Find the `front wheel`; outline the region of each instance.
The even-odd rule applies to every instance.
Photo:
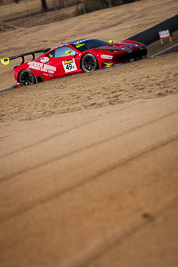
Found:
[[[33,73],[29,70],[27,69],[22,70],[19,74],[19,81],[21,85],[22,86],[31,85],[35,83],[35,77]]]
[[[90,72],[96,70],[98,68],[98,64],[97,60],[93,54],[89,53],[88,53],[84,55],[81,62],[81,66],[83,71],[86,72]]]

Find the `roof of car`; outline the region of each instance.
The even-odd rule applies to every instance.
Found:
[[[81,39],[69,42],[64,43],[63,45],[66,44],[78,44],[86,41],[93,40],[95,39],[91,38],[84,38],[82,39]]]

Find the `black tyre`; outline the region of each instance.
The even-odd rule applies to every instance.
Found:
[[[21,85],[22,86],[31,85],[35,83],[35,77],[33,73],[29,70],[27,69],[22,70],[19,74],[19,81]]]
[[[98,64],[97,60],[93,54],[89,53],[88,53],[84,55],[81,61],[81,66],[84,72],[90,72],[96,70],[98,68]]]

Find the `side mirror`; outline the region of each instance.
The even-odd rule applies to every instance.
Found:
[[[67,54],[69,57],[71,53],[71,51],[69,50],[64,53]]]
[[[65,52],[66,55],[75,57],[78,53],[75,51],[71,52],[70,50]],[[72,56],[71,54],[72,52]]]
[[[112,44],[113,44],[113,40],[109,40],[109,43]]]

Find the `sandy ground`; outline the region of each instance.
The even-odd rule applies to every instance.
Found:
[[[6,123],[1,128],[1,157],[0,194],[1,206],[0,223],[1,227],[0,238],[1,248],[0,252],[1,266],[35,266],[133,266],[177,266],[178,262],[177,248],[178,220],[177,208],[178,204],[177,188],[178,166],[178,94],[147,100],[136,100],[130,103],[97,109],[76,112],[29,121]]]
[[[177,211],[178,205],[178,92],[177,80],[178,72],[178,54],[174,53],[108,69],[96,71],[92,73],[76,75],[66,78],[0,93],[0,201],[1,205],[0,220],[0,267],[47,267],[51,266],[62,267],[107,267],[111,266],[124,267],[174,267],[178,266],[178,215]],[[42,28],[27,29],[26,40],[19,30],[0,33],[4,40],[4,47],[0,41],[1,50],[14,54],[18,47],[21,53],[24,45],[26,47],[30,37],[35,42],[29,44],[30,49],[37,47],[37,40],[47,39],[42,33]],[[152,10],[154,15],[145,11],[144,17],[137,13],[139,2],[130,5],[135,8],[134,17],[130,13],[130,21],[125,29],[125,24],[120,25],[122,36],[131,35],[129,25],[133,27],[140,25],[140,29],[146,25],[154,24],[156,19],[163,20],[158,10],[166,7],[158,5],[161,1],[144,0],[140,6],[144,10]],[[8,77],[9,86],[14,84],[10,75],[10,67],[5,69],[0,67],[1,88],[8,86],[6,77]],[[111,22],[112,27],[104,31],[101,26],[101,36],[108,38],[118,27],[112,25],[114,18]],[[168,14],[174,15],[177,1],[168,1]],[[53,29],[57,37],[57,24],[47,26],[45,33],[49,33]],[[104,17],[103,13],[91,13],[91,19],[97,14],[100,21],[99,14]],[[68,20],[62,25],[72,25],[73,20]],[[94,22],[90,29],[95,34]],[[110,9],[105,12],[116,12]],[[53,42],[58,42],[55,36]],[[76,34],[74,26],[74,32],[72,38]]]

